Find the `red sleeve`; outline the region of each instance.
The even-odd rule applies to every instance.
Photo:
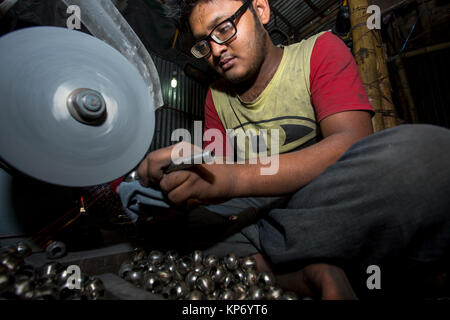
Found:
[[[230,144],[227,137],[226,132],[216,110],[210,89],[209,89],[206,97],[205,108],[205,116],[204,135],[208,129],[215,129],[219,130],[221,134],[220,136],[216,136],[209,141],[204,140],[203,147],[206,148],[210,144],[216,140],[214,139],[218,139],[218,144],[222,145],[222,150],[214,150],[216,155],[219,156],[225,155],[227,150],[231,151]],[[228,149],[226,148],[228,144]]]
[[[328,116],[339,112],[353,110],[366,110],[374,114],[374,110],[369,101],[355,61],[351,53],[342,40],[330,32],[326,32],[316,40],[310,63],[310,83],[311,101],[315,108],[317,120],[319,122]]]

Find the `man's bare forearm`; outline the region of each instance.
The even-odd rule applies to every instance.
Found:
[[[279,155],[278,171],[272,175],[261,175],[261,169],[269,167],[271,165],[255,164],[236,164],[230,165],[231,174],[235,177],[234,182],[234,187],[231,191],[230,197],[259,196],[270,196],[288,194],[296,191],[309,183],[321,174],[328,167],[337,161],[349,147],[359,139],[354,136],[347,133],[336,133],[314,145],[298,151]],[[273,157],[271,161],[277,161]]]

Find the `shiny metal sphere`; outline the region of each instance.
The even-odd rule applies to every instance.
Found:
[[[15,271],[19,266],[22,262],[22,260],[16,256],[12,254],[5,254],[7,255],[2,256],[0,260],[0,264],[10,271]]]
[[[233,274],[230,272],[226,272],[222,281],[222,285],[224,288],[228,288],[232,286],[235,282],[235,278]]]
[[[130,261],[124,261],[121,265],[119,269],[119,276],[122,278],[126,278],[128,273],[132,271],[133,270],[133,266]]]
[[[192,256],[194,264],[195,264],[199,265],[203,263],[203,252],[199,250],[195,250],[192,254]]]
[[[219,266],[215,266],[208,268],[207,275],[209,275],[213,281],[214,281],[217,283],[221,283],[223,280],[225,276],[225,269],[221,266],[217,265]]]
[[[58,290],[53,286],[49,285],[43,285],[45,286],[40,286],[35,288],[34,291],[33,299],[40,300],[58,300],[60,297]]]
[[[177,252],[173,250],[169,250],[171,251],[167,251],[165,255],[165,261],[168,262],[176,262],[179,256],[178,252]]]
[[[236,283],[245,283],[246,281],[246,275],[245,271],[241,269],[238,269],[233,272],[233,273],[235,280]]]
[[[281,288],[272,286],[273,287],[269,287],[266,294],[267,299],[272,300],[277,300],[282,299],[283,294],[283,290]]]
[[[159,270],[158,266],[156,266],[152,264],[148,263],[146,267],[144,268],[145,272],[153,273],[158,271]]]
[[[257,285],[258,281],[258,274],[255,270],[249,269],[248,269],[245,276],[245,283],[248,287]]]
[[[204,259],[203,263],[205,267],[210,267],[217,266],[219,264],[219,260],[217,256],[213,254],[208,254]]]
[[[40,275],[41,277],[46,278],[55,279],[57,274],[63,270],[63,265],[57,262],[51,262],[46,264],[41,268]]]
[[[298,300],[298,298],[296,294],[292,292],[285,292],[282,297],[283,300]]]
[[[18,298],[27,299],[31,299],[33,296],[34,286],[34,282],[29,280],[20,280],[15,282],[13,285],[13,292]]]
[[[142,282],[143,276],[143,274],[141,270],[135,269],[127,273],[126,278],[126,280],[131,282],[132,283],[137,286],[140,286]]]
[[[25,242],[22,241],[15,245],[15,253],[20,257],[25,257],[29,256],[32,252],[32,250],[30,246]]]
[[[198,273],[194,271],[190,271],[186,276],[185,278],[185,282],[188,287],[188,288],[192,289],[196,286],[196,282],[197,280],[201,275]]]
[[[133,264],[137,264],[142,261],[147,259],[147,255],[145,250],[141,249],[135,249],[131,260]]]
[[[236,300],[242,300],[246,299],[247,295],[247,288],[244,284],[240,283],[237,283],[232,286],[232,290],[234,291]]]
[[[205,297],[203,293],[201,291],[197,290],[192,290],[194,291],[190,291],[185,297],[186,300],[201,300],[205,299]]]
[[[256,268],[256,260],[252,256],[248,256],[248,257],[243,258],[241,262],[241,267],[244,269],[251,269]]]
[[[157,274],[153,273],[147,273],[144,277],[142,285],[144,289],[152,292],[157,294],[161,292],[163,288],[163,284]]]
[[[222,300],[235,300],[236,295],[234,290],[229,289],[225,289],[220,295],[219,299]]]
[[[215,291],[215,282],[208,276],[201,276],[197,279],[196,283],[196,287],[205,294],[208,295]]]
[[[239,266],[239,258],[234,253],[230,253],[224,257],[223,261],[225,265],[228,270],[232,271],[236,270]]]
[[[261,272],[258,276],[257,282],[260,287],[264,289],[268,289],[270,287],[275,285],[275,279],[274,275],[270,272],[264,271],[266,272]]]
[[[150,252],[148,256],[148,262],[154,265],[159,265],[163,262],[165,258],[164,254],[160,251],[156,250],[154,250]]]
[[[183,282],[176,282],[175,286],[173,287],[172,292],[176,300],[177,299],[182,299],[186,296],[189,291],[189,290],[185,283]]]
[[[23,279],[34,280],[37,278],[35,268],[30,265],[25,264],[21,264],[16,270],[14,275],[16,280],[19,279]]]
[[[256,286],[251,286],[248,291],[248,298],[251,300],[261,300],[265,298],[264,290],[263,289]]]
[[[193,265],[193,261],[191,257],[187,256],[185,256],[178,260],[178,271],[183,275],[187,274],[191,269]]]
[[[5,291],[7,291],[12,284],[13,284],[14,280],[13,276],[8,274],[0,274],[0,294],[1,294]]]
[[[215,290],[215,291],[207,295],[206,298],[208,300],[218,300],[220,296],[221,293],[220,290]]]
[[[172,273],[166,269],[167,270],[160,270],[156,272],[161,282],[165,285],[171,282],[173,278]]]
[[[89,279],[84,285],[84,292],[88,297],[89,299],[96,300],[100,298],[104,295],[105,289],[103,282],[100,279],[96,278],[92,278],[94,279]]]
[[[199,264],[195,264],[192,268],[192,272],[193,271],[199,274],[202,274],[206,269],[203,265]]]

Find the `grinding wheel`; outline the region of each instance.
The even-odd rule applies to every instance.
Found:
[[[12,32],[0,38],[0,159],[9,166],[37,179],[54,184],[74,187],[95,185],[111,181],[132,170],[144,157],[152,141],[155,118],[152,97],[141,76],[132,64],[116,50],[100,40],[84,33],[57,27],[35,27]]]

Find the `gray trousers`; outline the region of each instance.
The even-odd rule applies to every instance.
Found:
[[[195,210],[191,217],[188,213],[183,229],[183,246],[193,248],[198,245],[209,253],[214,253],[221,256],[231,251],[242,256],[260,252],[265,255],[274,266],[293,265],[297,267],[316,261],[331,262],[364,270],[370,265],[389,266],[408,268],[415,265],[436,263],[449,258],[450,249],[450,130],[440,127],[428,125],[402,125],[369,136],[352,145],[339,160],[308,185],[286,198],[247,198],[233,199],[220,205],[214,205]],[[221,218],[225,229],[233,230],[219,240],[215,237],[218,233]],[[213,222],[200,218],[206,211]],[[208,213],[213,212],[221,216],[214,217]],[[229,227],[234,224],[239,228]]]

